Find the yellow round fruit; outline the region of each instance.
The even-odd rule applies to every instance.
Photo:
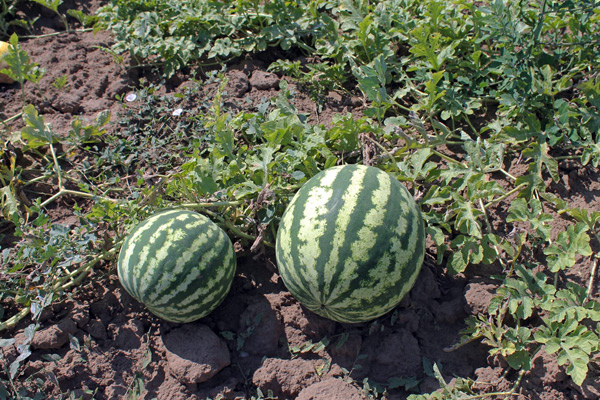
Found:
[[[6,42],[0,41],[0,70],[6,68],[8,68],[8,65],[2,60],[4,55],[8,53],[10,44]],[[13,84],[14,80],[4,74],[0,74],[0,83]]]

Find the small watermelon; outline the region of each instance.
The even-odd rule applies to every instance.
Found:
[[[392,310],[412,287],[419,273],[425,254],[425,233],[423,219],[419,208],[406,188],[396,179],[389,174],[377,168],[360,165],[347,165],[333,167],[322,171],[313,177],[295,194],[283,216],[278,230],[276,244],[276,257],[279,271],[284,283],[297,300],[310,310],[322,316],[339,322],[356,323],[374,319]]]
[[[183,323],[193,321],[208,315],[223,301],[230,289],[236,269],[236,258],[231,241],[224,231],[206,217],[195,212],[184,210],[168,210],[153,215],[135,227],[125,240],[120,252],[118,262],[118,274],[120,282],[129,294],[145,305],[154,314],[168,321]]]

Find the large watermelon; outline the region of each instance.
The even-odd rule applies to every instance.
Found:
[[[424,223],[419,209],[411,195],[398,180],[378,168],[359,165],[347,165],[329,168],[312,177],[293,197],[281,220],[276,241],[276,256],[280,274],[289,291],[307,308],[315,313],[335,321],[353,323],[366,321],[381,316],[395,307],[412,287],[418,275],[424,258],[425,246]]]
[[[120,252],[118,262],[118,273],[120,281],[129,294],[148,307],[151,312],[166,320],[174,322],[190,322],[206,316],[220,304],[230,290],[236,267],[236,258],[231,241],[224,231],[206,217],[195,212],[183,210],[169,210],[155,214],[135,227],[125,240]]]

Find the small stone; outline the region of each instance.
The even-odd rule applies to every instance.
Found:
[[[342,103],[343,99],[341,95],[337,92],[333,91],[330,91],[327,95],[327,102],[330,104],[339,105]]]
[[[0,74],[0,84],[11,84],[15,82],[14,80],[8,77],[8,75],[2,74]],[[5,67],[1,67],[0,65],[0,69],[2,69]]]
[[[417,332],[419,327],[419,317],[413,309],[406,308],[404,309],[398,309],[397,320],[396,318],[395,326],[400,327],[407,330],[412,333]]]
[[[279,87],[280,79],[276,74],[263,71],[257,70],[253,72],[253,73],[250,79],[250,85],[254,88],[261,90],[276,89]]]
[[[0,74],[0,83],[3,84],[11,84],[15,82],[13,79],[9,78],[9,76],[4,74]],[[7,69],[9,68],[7,63],[4,61],[0,61],[0,69]]]
[[[310,340],[317,342],[326,336],[330,335],[334,332],[336,324],[334,321],[324,318],[302,307],[297,301],[294,300],[288,304],[281,304],[280,311],[285,327],[285,334],[287,341],[290,346],[300,346]]]
[[[354,96],[350,98],[350,103],[352,107],[361,107],[364,103],[362,99],[358,97]]]
[[[462,322],[466,316],[464,299],[461,297],[456,297],[452,296],[448,301],[439,302],[434,300],[435,305],[432,310],[438,323],[446,324],[451,325],[457,322]]]
[[[597,377],[590,374],[588,376],[583,382],[579,389],[582,392],[586,399],[600,399],[600,385]],[[573,382],[572,385],[576,385]]]
[[[90,313],[94,316],[101,320],[104,324],[108,324],[112,319],[113,311],[120,305],[115,294],[106,292],[101,300],[90,304]]]
[[[437,278],[432,270],[425,265],[421,269],[420,273],[413,287],[410,292],[410,299],[417,303],[426,304],[431,302],[431,299],[437,299],[441,297],[440,285]]]
[[[399,331],[384,337],[377,345],[374,358],[369,372],[373,379],[384,381],[391,376],[400,376],[405,377],[414,376],[422,371],[422,355],[419,343],[415,337],[407,329],[400,329]]]
[[[226,345],[208,326],[196,323],[190,323],[173,330],[161,337],[166,350],[167,360],[167,371],[180,382],[184,384],[192,384],[204,382],[209,380],[224,368],[230,365],[230,355]]]
[[[334,362],[350,370],[356,361],[362,345],[362,337],[356,333],[350,333],[344,343],[340,345],[340,342],[333,342],[329,352]]]

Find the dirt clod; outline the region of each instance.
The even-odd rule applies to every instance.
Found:
[[[56,324],[43,329],[35,333],[32,342],[32,347],[39,349],[58,349],[69,342],[69,335],[74,334],[77,330],[77,326],[75,322],[69,318],[65,318]]]
[[[244,342],[243,350],[255,355],[272,356],[277,352],[279,346],[279,342],[284,332],[284,327],[280,315],[274,310],[269,302],[266,298],[262,298],[250,305],[240,316],[240,324],[242,332],[252,332]]]
[[[469,283],[465,288],[466,312],[476,315],[481,313],[485,313],[489,305],[490,300],[495,296],[495,292],[496,286],[492,284],[475,282],[473,283]]]
[[[371,353],[375,355],[371,363],[370,376],[379,381],[386,381],[390,376],[407,377],[414,376],[422,371],[422,356],[418,341],[408,330],[402,329],[400,331],[386,336],[380,340],[376,340],[377,350]]]
[[[558,365],[557,360],[557,353],[549,354],[545,352],[545,347],[544,345],[532,361],[532,372],[529,378],[537,384],[542,384],[545,386],[566,380],[568,376],[565,371],[564,367]]]
[[[249,90],[250,86],[248,77],[245,73],[241,71],[233,70],[228,75],[228,81],[225,90],[229,96],[237,97],[241,97]]]
[[[296,400],[319,400],[323,399],[334,400],[360,400],[365,398],[359,393],[359,389],[355,386],[341,379],[335,378],[331,378],[315,383],[307,387],[300,392]]]
[[[270,390],[276,396],[283,398],[295,398],[305,386],[317,382],[319,378],[316,373],[316,361],[312,360],[296,359],[290,360],[269,358],[264,361],[262,366],[255,372],[252,379],[253,383],[265,393]]]
[[[253,72],[253,73],[250,79],[250,85],[254,88],[260,90],[276,89],[279,87],[280,79],[275,74],[263,71],[257,70]]]
[[[204,382],[210,379],[224,368],[230,364],[230,355],[226,345],[208,326],[197,323],[190,323],[177,328],[162,336],[162,341],[166,350],[167,368],[170,374],[183,384],[192,384]]]

